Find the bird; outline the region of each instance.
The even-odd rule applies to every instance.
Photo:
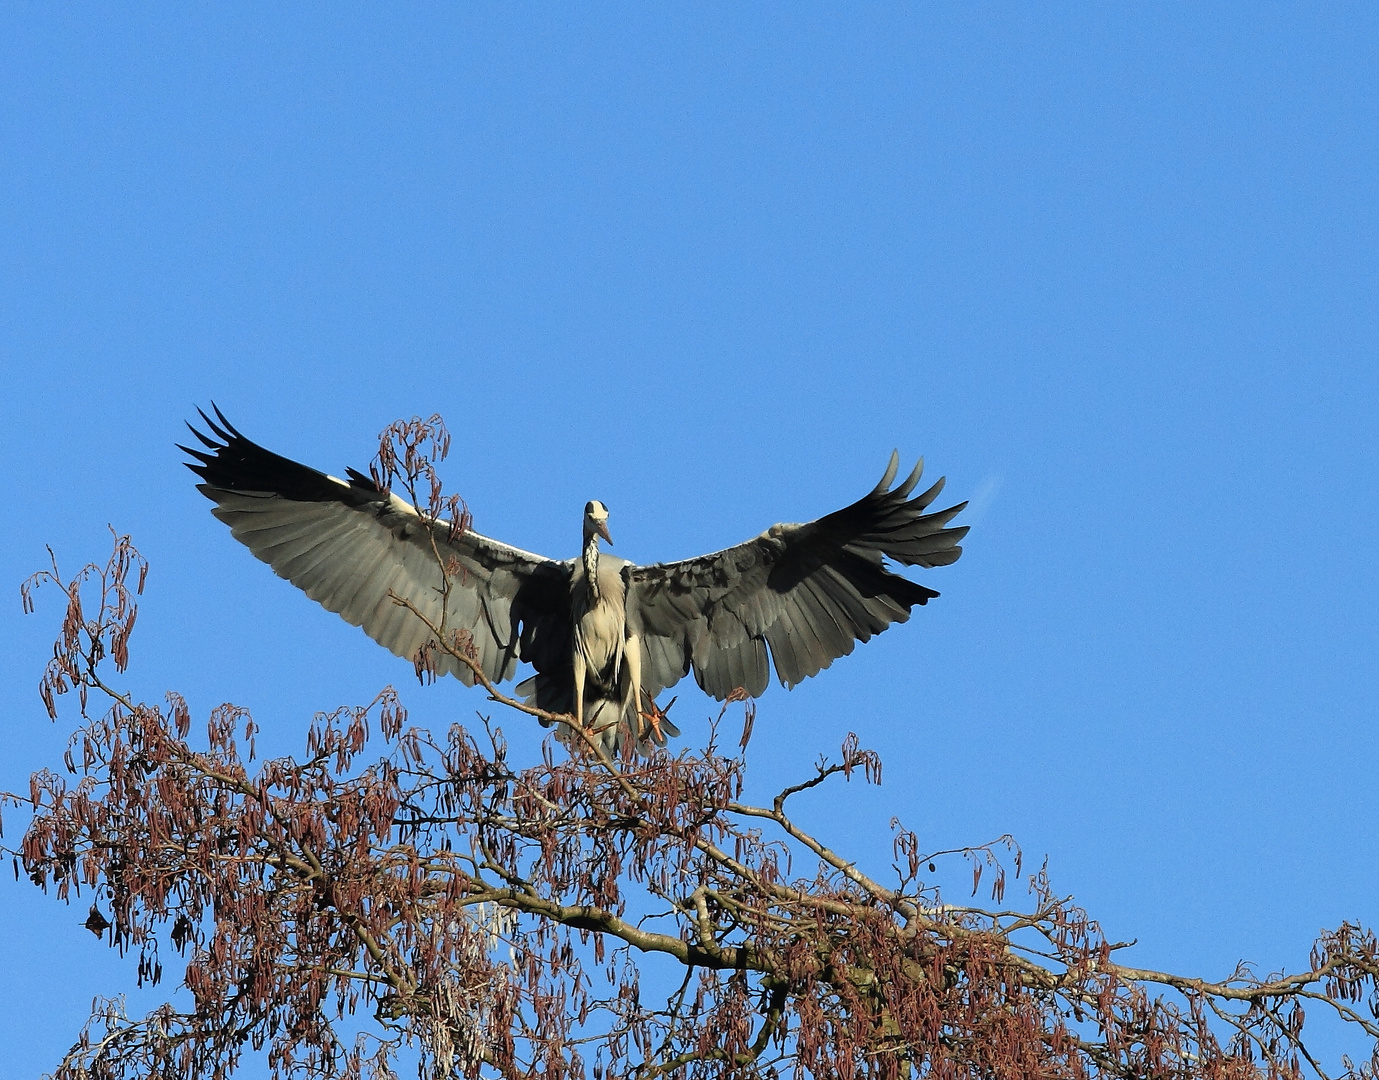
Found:
[[[702,691],[720,701],[760,697],[769,685],[772,664],[781,685],[790,690],[940,594],[887,567],[886,562],[934,568],[956,562],[968,527],[948,525],[967,503],[926,513],[945,485],[942,478],[916,496],[924,459],[895,487],[900,455],[893,451],[880,482],[860,500],[811,522],[775,524],[751,540],[696,558],[640,566],[600,549],[612,545],[607,504],[593,499],[584,506],[580,556],[556,561],[485,536],[461,523],[430,515],[370,476],[349,468],[343,480],[269,451],[244,437],[213,404],[214,419],[198,408],[206,432],[187,424],[204,449],[181,446],[215,515],[250,552],[319,603],[395,654],[418,663],[428,649],[430,670],[475,685],[475,670],[436,644],[432,626],[460,633],[473,664],[494,685],[515,679],[519,663],[530,663],[535,673],[514,688],[519,698],[550,716],[570,717],[605,755],[630,747],[647,754],[680,732],[655,701],[691,672]]]

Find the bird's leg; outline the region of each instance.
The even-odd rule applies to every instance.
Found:
[[[584,688],[586,669],[586,660],[582,650],[577,644],[573,652],[572,661],[574,682],[575,718],[578,725],[583,729],[583,710]]]
[[[641,650],[639,638],[634,634],[628,637],[626,647],[629,676],[629,691],[632,707],[632,721],[635,726],[637,741],[642,742],[646,733],[650,732],[656,745],[663,745],[666,739],[661,727],[661,720],[665,715],[650,695],[646,693],[641,682]],[[645,695],[648,711],[642,712],[643,695]]]
[[[632,726],[632,732],[635,739],[640,743],[642,734],[641,711],[641,649],[639,635],[629,632],[624,642],[624,654],[629,678],[627,691],[622,702],[624,716]],[[630,715],[627,708],[630,702],[631,708]]]

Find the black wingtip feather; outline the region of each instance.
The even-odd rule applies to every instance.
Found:
[[[211,401],[211,406],[221,424],[230,437],[236,439],[242,439],[244,438],[240,433],[228,420],[215,402]]]
[[[922,476],[924,468],[924,457],[919,457],[909,476],[891,493],[898,499],[908,498]]]
[[[205,411],[198,406],[197,411],[203,421],[215,436],[224,442],[228,443],[232,439],[231,435],[220,427],[207,415]],[[203,441],[207,441],[204,436],[200,436]],[[212,445],[209,441],[207,445]]]
[[[940,477],[935,483],[908,503],[906,507],[918,511],[923,510],[934,501],[943,490],[946,485],[946,477]],[[908,490],[905,494],[909,494]]]
[[[214,455],[208,454],[200,450],[184,446],[180,444],[176,444],[178,449],[198,460],[202,464],[198,466],[187,463],[187,467],[191,469],[195,472],[199,472],[203,467],[209,465],[215,460]]]
[[[184,422],[189,431],[207,448],[214,451],[220,449],[221,444],[210,438],[204,434],[188,422]],[[186,449],[185,447],[181,447],[179,443],[179,448]]]
[[[211,490],[276,494],[287,499],[306,502],[337,501],[354,504],[376,501],[380,495],[374,485],[344,484],[319,471],[267,450],[243,436],[213,402],[214,419],[198,406],[197,411],[205,425],[219,442],[188,424],[193,433],[211,453],[178,445],[180,449],[200,464],[186,463],[187,467],[206,482],[208,497],[215,498]]]
[[[899,452],[894,448],[883,476],[872,492],[871,496],[880,496],[888,492],[898,470],[899,466]]]

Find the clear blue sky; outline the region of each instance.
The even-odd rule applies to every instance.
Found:
[[[454,683],[418,689],[407,667],[273,576],[213,521],[173,445],[196,404],[214,400],[252,438],[333,472],[366,464],[390,419],[441,411],[458,437],[445,473],[486,533],[559,558],[575,553],[583,502],[606,501],[619,555],[646,562],[698,554],[839,507],[873,485],[894,446],[975,502],[964,559],[922,577],[942,598],[790,694],[774,687],[762,701],[751,754],[758,791],[797,777],[853,729],[886,759],[885,785],[818,798],[807,815],[841,846],[884,868],[894,813],[937,849],[1010,832],[1144,964],[1223,976],[1239,958],[1296,968],[1316,931],[1347,918],[1379,923],[1376,770],[1376,485],[1379,19],[1372,5],[1253,5],[497,6],[233,5],[229,7],[16,4],[0,12],[0,432],[6,475],[0,784],[23,790],[29,770],[58,763],[72,719],[49,725],[34,690],[59,615],[52,601],[21,618],[17,584],[54,549],[68,568],[107,552],[106,523],[131,533],[154,565],[134,642],[134,686],[149,698],[176,687],[201,711],[227,698],[254,708],[272,752],[295,750],[311,711],[364,700],[394,681],[419,721],[472,717],[480,696]],[[0,1044],[17,1076],[53,1066],[97,993],[132,988],[133,972],[80,927],[83,915],[12,881],[0,884]],[[690,687],[675,710],[689,740],[702,739],[710,703]]]

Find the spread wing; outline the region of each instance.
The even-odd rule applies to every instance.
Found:
[[[884,568],[884,557],[906,565],[933,567],[955,562],[967,527],[945,527],[966,503],[930,514],[923,513],[944,487],[942,479],[914,499],[909,498],[922,473],[922,459],[905,481],[891,491],[900,460],[894,452],[884,476],[874,490],[853,505],[806,524],[779,524],[746,543],[695,559],[628,569],[628,624],[643,640],[643,687],[654,696],[692,670],[700,688],[721,701],[737,688],[759,696],[769,683],[768,649],[780,682],[788,688],[811,676],[894,622],[906,622],[913,605],[924,604],[938,593]]]
[[[520,658],[540,662],[559,651],[555,643],[569,640],[569,584],[571,563],[549,560],[466,530],[455,531],[447,521],[428,522],[409,503],[377,487],[372,479],[351,469],[345,482],[268,451],[244,437],[216,410],[217,423],[201,413],[211,435],[192,429],[207,451],[180,447],[197,461],[187,466],[204,480],[197,488],[216,504],[213,512],[252,553],[329,610],[337,613],[395,654],[412,660],[433,635],[415,615],[394,601],[393,595],[409,600],[436,625],[469,634],[482,670],[493,683],[511,678]],[[455,674],[468,685],[475,681],[469,669],[446,653],[434,656],[438,672]],[[443,589],[446,564],[453,569],[448,596]]]

